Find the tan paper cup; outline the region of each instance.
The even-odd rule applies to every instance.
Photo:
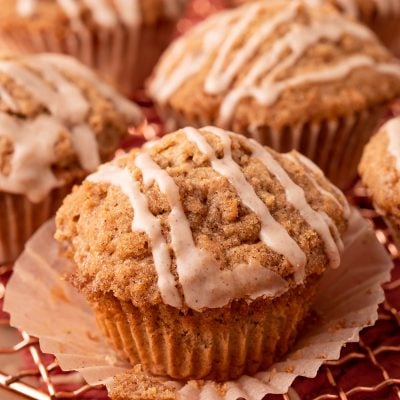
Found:
[[[2,34],[0,38],[0,51],[10,51],[22,53],[60,53],[69,55],[76,58],[94,70],[106,80],[115,86],[126,96],[131,96],[136,90],[144,85],[144,81],[150,74],[159,57],[170,42],[175,26],[175,20],[170,19],[149,25],[139,24],[129,27],[123,25],[113,28],[88,28],[81,23],[71,24],[71,28],[62,33],[51,29],[42,28],[35,31],[21,31]]]
[[[114,347],[120,350],[122,355],[128,357],[131,365],[142,364],[144,371],[159,376],[167,376],[177,379],[188,377],[199,379],[210,379],[221,381],[238,378],[244,374],[253,374],[271,365],[275,359],[285,354],[292,345],[308,313],[316,291],[317,280],[304,286],[290,290],[276,299],[273,303],[267,299],[261,299],[249,305],[244,301],[234,302],[228,309],[212,310],[202,313],[194,312],[183,317],[178,309],[168,306],[157,306],[139,309],[129,302],[121,302],[113,296],[103,297],[90,305],[95,311],[96,319],[104,335],[109,338]]]
[[[367,22],[368,26],[376,33],[384,45],[390,49],[396,57],[400,57],[400,18],[397,12],[392,14],[382,17],[377,14],[373,16],[371,20]]]
[[[32,203],[26,196],[1,192],[0,193],[0,264],[10,264],[15,261],[22,252],[27,241],[38,228],[50,218],[52,217],[61,205],[64,198],[71,190],[71,185],[52,190],[46,199],[38,203]]]
[[[121,361],[104,339],[96,325],[95,317],[83,298],[62,277],[71,267],[69,262],[59,257],[60,247],[54,239],[54,223],[50,222],[43,226],[27,244],[26,249],[17,262],[5,296],[5,309],[11,316],[11,324],[39,338],[42,351],[55,355],[64,370],[79,370],[90,385],[104,383],[112,391],[117,392],[122,374],[132,375],[130,393],[141,397],[143,387],[156,386],[166,387],[181,400],[235,400],[240,397],[249,400],[261,400],[267,394],[285,394],[296,377],[314,377],[324,361],[339,359],[342,346],[346,343],[358,341],[360,332],[363,328],[374,324],[377,319],[377,305],[385,299],[382,284],[390,279],[390,272],[393,264],[385,249],[377,240],[373,231],[357,211],[353,210],[348,231],[344,239],[345,247],[340,268],[327,271],[319,285],[314,310],[320,317],[319,323],[303,332],[291,352],[267,370],[251,376],[245,375],[236,380],[221,384],[212,381],[168,382],[144,375],[138,368],[129,371],[130,367]],[[141,380],[147,384],[140,385]]]

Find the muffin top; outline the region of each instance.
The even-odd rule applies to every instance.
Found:
[[[366,147],[360,164],[359,169],[363,184],[367,187],[369,193],[373,200],[377,209],[383,214],[389,213],[400,218],[400,187],[399,183],[400,177],[400,116],[387,122],[373,138]]]
[[[98,0],[94,1],[84,0],[2,0],[0,11],[1,27],[13,27],[17,24],[25,24],[28,20],[32,28],[42,28],[49,25],[56,29],[61,29],[73,22],[75,28],[83,30],[79,23],[83,21],[87,26],[92,24],[106,28],[112,28],[119,24],[130,26],[135,26],[141,23],[151,24],[166,18],[176,18],[183,9],[186,0]]]
[[[337,267],[340,261],[341,235],[346,229],[349,210],[343,195],[327,181],[315,165],[297,153],[281,155],[239,135],[212,127],[199,129],[187,128],[168,135],[149,147],[133,151],[103,166],[67,197],[56,218],[57,227],[56,238],[63,243],[78,267],[71,278],[72,283],[88,295],[111,292],[122,301],[131,301],[138,306],[163,303],[179,308],[203,309],[223,307],[235,299],[252,300],[263,296],[274,297],[297,285],[302,284],[308,277],[322,274],[328,264]]]
[[[215,15],[196,27],[174,43],[165,54],[157,67],[149,88],[156,102],[191,121],[210,122],[221,127],[230,127],[237,131],[244,131],[250,126],[268,126],[279,129],[299,123],[312,122],[340,117],[384,103],[400,94],[400,65],[386,49],[378,42],[374,34],[367,28],[342,15],[329,5],[312,7],[306,2],[289,0],[263,1],[255,2]]]
[[[368,21],[374,16],[383,16],[385,17],[395,15],[400,15],[400,2],[397,0],[306,0],[310,5],[319,6],[325,3],[329,3],[339,10],[347,15],[362,21]],[[240,5],[244,3],[259,0],[232,0],[232,4],[236,5]]]
[[[60,55],[41,54],[32,56],[0,56],[0,191],[24,195],[34,202],[42,201],[53,188],[72,183],[95,171],[100,163],[109,160],[119,146],[121,138],[126,136],[129,124],[138,124],[142,118],[138,107],[117,93],[113,88],[99,80],[94,73],[72,58]]]

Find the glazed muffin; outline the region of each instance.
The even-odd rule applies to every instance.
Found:
[[[0,11],[0,48],[9,51],[25,53],[51,52],[71,55],[97,71],[104,78],[115,84],[124,94],[131,95],[134,90],[142,86],[145,79],[150,73],[158,58],[168,44],[175,27],[175,23],[182,12],[185,0],[111,0],[91,1],[79,0],[75,1],[47,0],[2,0]]]
[[[399,183],[400,175],[400,116],[387,122],[371,140],[365,148],[359,169],[363,184],[365,185],[378,213],[383,216],[387,224],[391,229],[396,245],[400,250],[400,187]]]
[[[0,221],[0,263],[11,262],[20,254],[26,241],[37,228],[55,213],[65,195],[70,192],[72,186],[97,169],[99,164],[112,158],[121,140],[127,133],[128,125],[140,123],[141,113],[136,106],[116,93],[115,89],[102,82],[88,69],[73,59],[63,55],[36,55],[32,56],[18,56],[0,57]]]
[[[66,198],[56,217],[56,237],[77,265],[69,280],[83,293],[94,310],[101,329],[115,347],[134,365],[141,364],[147,373],[177,379],[212,379],[223,381],[262,370],[285,354],[293,343],[310,309],[319,280],[329,266],[338,268],[342,246],[341,237],[346,228],[349,212],[347,202],[339,191],[327,181],[315,165],[296,152],[282,155],[240,135],[210,127],[199,130],[187,128],[166,136],[151,146],[130,153],[102,167]]]
[[[341,12],[367,25],[370,29],[374,31],[383,43],[393,51],[397,53],[400,51],[400,0],[308,0],[309,4],[318,6],[324,3],[328,3],[332,5]],[[231,0],[230,5],[236,6],[256,0]],[[264,0],[267,1],[275,1],[273,0]]]
[[[210,124],[235,131],[251,137],[279,151],[296,149],[316,162],[333,182],[342,187],[349,185],[355,177],[362,149],[391,100],[400,95],[400,65],[367,28],[344,17],[331,7],[312,7],[303,2],[283,0],[274,2],[259,1],[213,16],[176,41],[166,53],[157,67],[149,89],[166,121],[172,126],[201,125]]]

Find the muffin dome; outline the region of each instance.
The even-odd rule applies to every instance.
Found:
[[[141,113],[135,105],[118,94],[109,86],[103,83],[88,69],[72,58],[59,55],[37,55],[0,57],[0,191],[10,193],[24,195],[33,202],[41,202],[52,189],[78,182],[91,172],[97,169],[99,164],[111,158],[125,135],[130,124],[138,124],[141,119]]]
[[[378,36],[384,44],[393,50],[399,50],[398,42],[400,33],[399,23],[400,13],[400,1],[396,0],[307,0],[309,4],[319,6],[328,3],[335,7],[339,11],[369,26]],[[232,5],[238,5],[255,0],[232,0]],[[264,0],[267,1],[275,1],[273,0]]]
[[[67,243],[73,254],[78,270],[74,278],[77,285],[87,291],[111,292],[121,300],[131,299],[136,306],[163,303],[175,307],[196,309],[223,307],[238,297],[252,299],[266,295],[276,295],[291,286],[301,284],[308,276],[322,274],[328,264],[339,266],[340,235],[346,228],[346,201],[320,174],[313,171],[299,154],[280,155],[254,142],[215,128],[194,129],[186,128],[162,139],[147,151],[135,151],[104,166],[96,173],[88,178],[80,188],[67,198],[57,215],[57,239]]]
[[[103,0],[99,1],[73,0],[3,0],[0,12],[0,50],[27,53],[39,53],[46,52],[67,54],[73,56],[94,69],[104,78],[116,85],[124,94],[131,95],[134,90],[143,85],[144,80],[151,71],[158,58],[169,42],[177,21],[183,9],[186,0]]]
[[[150,86],[151,94],[161,107],[171,111],[179,125],[182,119],[202,125],[205,121],[241,132],[246,132],[259,126],[270,126],[275,129],[349,114],[349,109],[356,111],[382,103],[400,94],[400,66],[394,59],[377,41],[374,35],[366,28],[341,16],[331,6],[312,7],[303,2],[293,1],[280,1],[276,2],[258,1],[212,17],[175,42],[162,58]]]
[[[355,177],[362,150],[391,101],[400,95],[400,63],[377,41],[376,37],[368,28],[345,17],[329,6],[311,6],[307,1],[256,1],[211,17],[174,43],[165,54],[156,69],[149,89],[168,125],[176,127],[214,125],[246,135],[281,152],[295,149],[315,162],[332,182],[343,188],[350,186]]]
[[[340,261],[341,237],[347,226],[348,207],[343,195],[328,182],[314,165],[296,153],[281,155],[239,135],[211,127],[201,129],[187,128],[167,136],[148,148],[134,151],[103,166],[68,197],[57,214],[56,238],[63,243],[76,265],[70,280],[86,297],[103,332],[121,354],[127,357],[132,365],[142,364],[144,372],[176,379],[212,379],[224,381],[265,369],[289,350],[310,309],[320,278],[328,266],[337,267]]]
[[[400,244],[400,187],[399,183],[400,175],[400,116],[387,122],[373,138],[366,147],[360,164],[359,169],[363,184],[367,187],[369,193],[378,212],[383,215],[386,221],[391,228],[398,248]]]

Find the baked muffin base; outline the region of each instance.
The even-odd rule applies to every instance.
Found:
[[[62,187],[52,190],[45,200],[38,203],[33,203],[23,195],[0,192],[0,264],[10,264],[15,261],[22,252],[26,242],[41,225],[54,215],[57,210],[61,205],[65,196],[71,192],[73,185],[67,185]]]
[[[57,53],[66,54],[74,57],[96,71],[103,78],[118,88],[123,95],[131,96],[135,90],[143,86],[145,80],[149,75],[160,56],[169,43],[175,28],[175,20],[163,20],[154,25],[140,25],[130,28],[120,26],[112,29],[94,28],[69,29],[64,35],[57,34],[52,30],[44,27],[33,32],[27,30],[7,31],[1,30],[0,35],[0,51],[11,51],[24,54],[29,53]]]
[[[152,306],[146,309],[139,309],[129,302],[118,301],[113,295],[108,295],[105,300],[101,295],[97,300],[93,295],[88,299],[91,306],[95,311],[98,324],[104,334],[115,348],[133,365],[142,364],[144,371],[156,376],[163,376],[179,380],[202,379],[210,379],[218,381],[225,381],[238,378],[244,374],[252,375],[260,370],[264,370],[285,354],[293,344],[310,309],[318,284],[318,278],[310,278],[307,283],[290,290],[276,299],[259,299],[248,304],[243,300],[233,302],[230,307],[206,311],[201,313],[190,310],[185,313],[179,310],[166,305]]]

